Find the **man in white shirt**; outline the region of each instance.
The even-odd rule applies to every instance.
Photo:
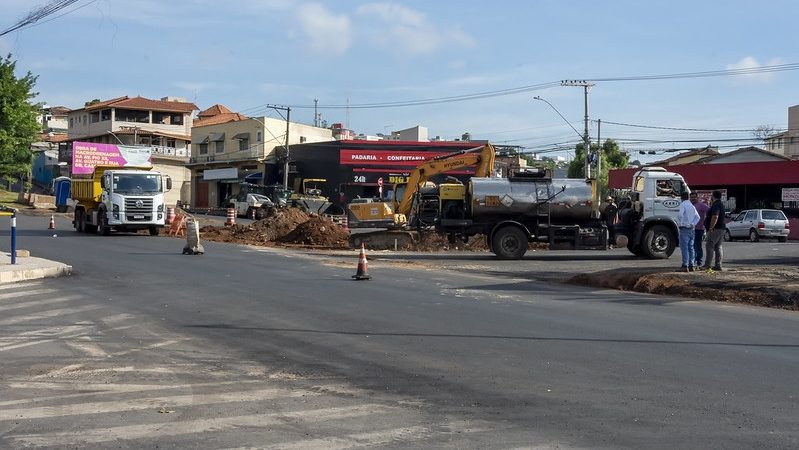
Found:
[[[679,228],[679,240],[682,259],[682,265],[679,271],[690,272],[694,271],[695,255],[694,242],[695,234],[694,230],[696,225],[699,221],[700,217],[695,207],[689,200],[689,191],[684,191],[681,195],[682,202],[680,203],[678,222]]]

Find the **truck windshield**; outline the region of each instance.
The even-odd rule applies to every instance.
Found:
[[[153,194],[162,192],[161,179],[161,175],[151,174],[115,174],[113,177],[113,190],[118,193],[147,194]]]

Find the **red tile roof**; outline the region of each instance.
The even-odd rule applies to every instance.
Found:
[[[247,120],[248,117],[238,113],[222,113],[204,118],[199,118],[193,122],[193,127],[206,126],[210,125],[214,125],[237,121]]]
[[[86,111],[94,110],[105,107],[123,108],[137,110],[148,110],[172,112],[189,113],[199,109],[194,103],[174,101],[154,100],[149,99],[139,96],[131,98],[127,96],[117,98],[96,103],[85,107]]]
[[[216,104],[199,113],[198,116],[200,118],[205,118],[215,116],[221,114],[230,114],[233,112],[223,105],[219,104]]]

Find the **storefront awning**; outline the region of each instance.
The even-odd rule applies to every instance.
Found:
[[[244,133],[239,133],[233,136],[232,139],[237,140],[245,140],[243,139],[249,140],[250,134],[251,133],[246,132]]]
[[[211,133],[209,137],[210,142],[217,142],[224,141],[225,139],[225,133]]]

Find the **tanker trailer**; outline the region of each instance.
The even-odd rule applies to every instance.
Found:
[[[607,249],[607,229],[593,206],[593,182],[579,179],[552,179],[533,176],[517,176],[509,178],[472,178],[468,185],[446,184],[440,186],[441,218],[438,223],[438,231],[449,235],[451,239],[466,239],[477,234],[484,234],[487,238],[487,243],[492,252],[502,259],[520,259],[526,252],[529,242],[547,242],[551,249]]]
[[[501,259],[520,259],[526,252],[529,242],[549,243],[550,249],[569,249],[602,250],[608,248],[608,230],[599,213],[595,180],[547,178],[542,172],[521,173],[511,178],[472,178],[467,186],[460,184],[440,184],[440,217],[436,225],[438,232],[449,235],[451,241],[468,238],[478,234],[485,234],[490,250]],[[676,248],[679,201],[674,197],[688,188],[681,176],[659,168],[644,168],[634,174],[631,192],[631,207],[621,211],[622,222],[616,227],[617,247],[626,247],[634,254],[651,258],[669,258]],[[674,189],[667,193],[658,192],[655,187],[666,183]]]

